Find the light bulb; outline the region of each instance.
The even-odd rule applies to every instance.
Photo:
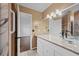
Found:
[[[53,11],[51,14],[51,17],[56,17],[56,15]]]
[[[60,10],[56,9],[56,14],[60,16],[62,15],[62,12]]]
[[[51,15],[47,14],[47,18],[50,19],[52,19]]]
[[[46,17],[47,18],[49,18],[50,17],[48,13]]]
[[[74,21],[74,17],[72,16],[70,16],[70,21],[73,22]]]
[[[56,14],[59,14],[60,11],[57,9],[56,10]]]
[[[52,17],[54,14],[54,12],[52,12],[51,15]]]
[[[53,17],[56,17],[56,14],[54,13]]]

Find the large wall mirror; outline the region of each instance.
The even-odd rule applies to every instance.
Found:
[[[79,11],[77,11],[72,14],[71,12],[67,14],[62,17],[62,36],[66,37],[67,38],[69,36],[79,36]]]
[[[74,7],[69,9],[65,11],[64,12],[62,18],[62,35],[63,39],[68,39],[66,40],[71,41],[77,44],[79,44],[79,7],[78,9],[79,4],[78,3],[77,7],[77,9],[75,5]]]
[[[64,38],[68,38],[68,37],[73,35],[73,22],[71,22],[70,15],[68,12],[67,14],[65,14],[62,18],[62,37]]]
[[[75,36],[79,36],[79,11],[78,11],[74,13],[74,34]]]

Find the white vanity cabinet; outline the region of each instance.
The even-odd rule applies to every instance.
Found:
[[[42,39],[43,38],[38,38],[37,43],[37,52],[39,55],[46,56],[51,56],[52,55],[53,57],[54,53],[54,45],[51,43]]]
[[[76,56],[78,55],[64,48],[54,44],[42,38],[38,37],[37,40],[37,52],[39,55],[40,56]]]

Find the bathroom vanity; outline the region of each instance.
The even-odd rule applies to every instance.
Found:
[[[79,11],[78,7],[79,5],[76,5],[68,9],[63,11],[62,14],[63,14],[61,18],[53,19],[54,18],[50,19],[49,20],[49,33],[47,34],[42,34],[37,36],[37,51],[39,55],[46,56],[78,56],[79,54]]]
[[[53,35],[54,36],[47,34],[48,35],[42,34],[44,35],[38,35],[38,36],[37,40],[38,38],[37,43],[37,53],[42,56],[78,56],[79,54],[79,46],[78,45],[70,44],[66,41],[61,38],[59,38]]]

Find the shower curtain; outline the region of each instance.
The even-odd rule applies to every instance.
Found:
[[[8,38],[8,3],[0,3],[0,55],[3,56],[7,56],[8,54],[8,41],[9,43]]]

